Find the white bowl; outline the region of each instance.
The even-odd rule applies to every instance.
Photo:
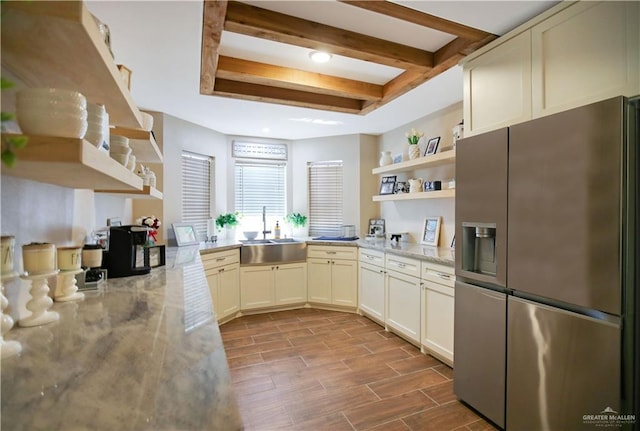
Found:
[[[21,129],[24,134],[72,138],[82,138],[86,133],[88,126],[86,119],[86,110],[84,117],[55,111],[25,111],[16,113],[17,121]]]
[[[18,101],[22,99],[32,99],[37,98],[45,100],[63,102],[67,102],[80,104],[86,109],[86,97],[80,93],[76,91],[53,88],[28,88],[19,91],[16,96]]]
[[[109,154],[125,155],[129,156],[131,154],[132,150],[131,148],[121,148],[110,146]]]
[[[104,105],[91,103],[87,103],[87,110],[90,115],[96,115],[94,116],[104,117],[106,113],[106,109],[105,109]]]
[[[257,231],[244,231],[243,234],[247,240],[255,240],[259,232]]]
[[[136,162],[136,157],[134,154],[130,154],[129,157],[126,167],[132,172],[135,170]]]
[[[79,114],[86,111],[85,107],[81,104],[73,102],[69,102],[49,100],[38,98],[25,98],[16,100],[16,109],[23,112],[33,110],[54,110],[59,112],[63,112],[71,114]]]
[[[129,139],[126,137],[119,135],[110,134],[110,141],[113,145],[128,146],[129,146]]]
[[[126,166],[128,162],[129,154],[125,154],[123,155],[110,153],[110,157],[118,162],[124,166]]]
[[[87,131],[83,139],[87,141],[96,146],[99,146],[104,140],[104,134],[97,132],[95,132]]]

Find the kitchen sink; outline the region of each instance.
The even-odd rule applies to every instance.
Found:
[[[241,240],[242,246],[240,249],[240,265],[260,265],[281,263],[306,262],[307,249],[307,245],[305,241],[300,241],[290,238],[282,239],[271,239]]]

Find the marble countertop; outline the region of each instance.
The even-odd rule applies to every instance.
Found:
[[[85,292],[85,299],[77,302],[54,303],[52,310],[60,313],[60,320],[43,326],[27,328],[15,327],[5,335],[5,339],[22,342],[22,354],[1,360],[1,429],[12,430],[216,430],[227,431],[243,429],[232,386],[225,353],[198,251],[196,247],[167,248],[166,266],[153,269],[149,275],[112,279],[102,284],[99,291]]]
[[[427,261],[439,264],[453,267],[455,263],[455,250],[450,248],[442,247],[435,247],[412,243],[391,241],[383,239],[361,239],[353,241],[325,240],[313,240],[310,238],[306,238],[302,240],[311,245],[354,246],[365,248],[374,249],[395,254]],[[243,246],[240,242],[232,240],[225,240],[214,243],[209,242],[200,244],[200,252],[203,254],[235,248]]]

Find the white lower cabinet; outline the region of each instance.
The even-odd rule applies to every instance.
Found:
[[[454,341],[454,305],[455,301],[454,288],[455,278],[453,268],[440,265],[422,262],[422,273],[423,285],[421,295],[422,319],[421,323],[422,335],[421,345],[424,352],[428,352],[449,365],[453,367],[454,355],[453,349]]]
[[[304,304],[307,299],[307,277],[306,273],[307,267],[306,263],[294,263],[264,266],[249,266],[240,268],[241,311],[283,305]]]
[[[310,245],[307,250],[308,256],[307,262],[308,298],[309,303],[333,305],[355,309],[358,304],[357,300],[358,280],[357,247],[329,246],[319,246]]]
[[[420,261],[395,255],[386,255],[386,280],[387,288],[386,315],[385,322],[387,329],[397,333],[416,345],[420,345],[421,337],[421,309],[420,302],[421,296]]]
[[[239,312],[240,308],[239,264],[239,251],[236,249],[204,254],[201,257],[213,305],[217,320],[220,321]]]
[[[385,281],[384,252],[374,250],[360,249],[359,268],[359,278],[358,307],[361,314],[363,314],[384,325],[385,317]]]

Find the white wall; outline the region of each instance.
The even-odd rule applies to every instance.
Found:
[[[448,248],[454,236],[455,226],[455,199],[433,199],[391,202],[380,202],[380,216],[386,220],[387,232],[410,232],[409,242],[420,242],[424,219],[428,216],[440,216],[444,219],[441,229],[439,246]],[[407,143],[405,133],[412,128],[424,132],[425,136],[420,142],[421,154],[424,154],[426,143],[431,137],[441,136],[438,152],[449,149],[453,146],[452,137],[452,128],[462,120],[462,103],[460,102],[442,110],[414,121],[384,134],[379,137],[380,151],[386,150],[391,151],[392,155],[403,153],[406,161]],[[425,180],[438,180],[445,181],[456,177],[454,165],[435,168],[418,170],[412,173],[398,173],[398,181],[405,181],[409,178],[421,178]],[[376,181],[379,190],[380,176],[373,177],[372,181]]]

